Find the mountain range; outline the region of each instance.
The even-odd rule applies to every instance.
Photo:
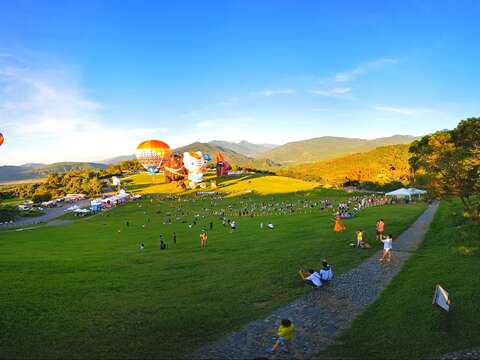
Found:
[[[373,183],[380,185],[395,182],[407,183],[411,174],[408,159],[410,158],[409,145],[403,144],[399,145],[393,145],[381,146],[369,151],[342,156],[332,159],[300,164],[295,165],[278,169],[277,173],[281,175],[298,178],[306,180],[314,180],[319,182],[325,186],[340,186],[346,182]]]
[[[322,137],[287,143],[283,145],[263,144],[255,144],[244,141],[238,143],[218,140],[205,143],[197,142],[175,149],[174,152],[181,153],[187,151],[201,151],[210,155],[214,159],[216,152],[222,152],[226,160],[232,164],[247,168],[266,169],[270,170],[285,166],[333,159],[343,156],[368,151],[381,146],[391,145],[408,144],[418,138],[406,135],[396,135],[389,137],[379,138],[371,140],[339,137]],[[127,160],[135,159],[135,154],[120,156],[94,163],[67,162],[50,164],[26,164],[19,166],[0,166],[0,182],[7,182],[45,177],[51,172],[62,172],[73,169],[88,168],[105,168],[109,165]]]
[[[260,158],[266,158],[283,165],[292,165],[298,163],[302,163],[332,159],[344,155],[368,151],[380,146],[404,144],[409,144],[418,138],[413,136],[405,135],[395,135],[395,136],[379,138],[370,140],[362,139],[338,137],[322,137],[288,143],[257,155]]]

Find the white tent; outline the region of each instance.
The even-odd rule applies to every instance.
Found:
[[[410,189],[403,188],[401,188],[387,193],[384,195],[389,196],[406,197],[408,196],[409,197],[412,195],[409,190]]]
[[[409,189],[403,188],[401,188],[385,194],[387,196],[406,197],[409,197],[417,195],[423,195],[427,193],[427,191],[414,188],[407,188]]]
[[[414,188],[409,188],[408,190],[410,191],[411,195],[423,195],[427,193],[427,191]]]

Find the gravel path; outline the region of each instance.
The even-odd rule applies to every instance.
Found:
[[[442,355],[437,357],[432,357],[424,359],[427,360],[476,360],[480,359],[480,348],[475,348],[477,349],[472,349],[463,351],[455,352]]]
[[[204,359],[251,359],[260,358],[291,359],[307,359],[322,352],[338,338],[344,330],[350,327],[353,321],[365,308],[375,300],[414,251],[422,240],[429,226],[438,207],[436,203],[429,207],[416,221],[413,225],[401,234],[394,243],[393,261],[389,264],[382,265],[378,260],[381,255],[381,251],[376,253],[357,267],[335,278],[331,284],[320,289],[316,290],[284,307],[278,309],[266,318],[249,323],[242,329],[203,347],[188,356],[189,358]],[[296,328],[295,336],[290,345],[290,353],[284,354],[279,352],[273,356],[266,354],[265,349],[272,345],[272,338],[282,318],[289,318],[294,324]]]

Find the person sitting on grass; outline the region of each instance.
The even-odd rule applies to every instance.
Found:
[[[144,250],[144,246],[145,248],[143,241],[140,245],[140,250]]]
[[[274,227],[273,222],[272,224],[271,222],[267,225],[269,229],[274,229]]]
[[[288,352],[287,343],[292,339],[295,329],[293,323],[288,319],[283,319],[277,331],[277,337],[274,345],[266,350],[267,353],[272,354],[280,347],[283,352]]]
[[[331,267],[328,263],[327,260],[324,259],[322,262],[322,268],[319,273],[320,279],[322,283],[329,283],[333,278],[333,271]]]
[[[312,269],[311,269],[307,272],[306,273],[303,269],[299,270],[299,274],[303,281],[304,281],[312,287],[315,288],[320,288],[322,285],[320,274]]]
[[[164,240],[160,240],[160,250],[165,250],[167,247],[166,242],[165,244]]]

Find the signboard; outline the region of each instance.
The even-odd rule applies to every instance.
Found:
[[[434,296],[433,298],[432,305],[436,305],[437,306],[441,309],[447,312],[449,311],[449,308],[451,304],[451,300],[450,299],[449,294],[442,286],[438,284],[435,288]]]

